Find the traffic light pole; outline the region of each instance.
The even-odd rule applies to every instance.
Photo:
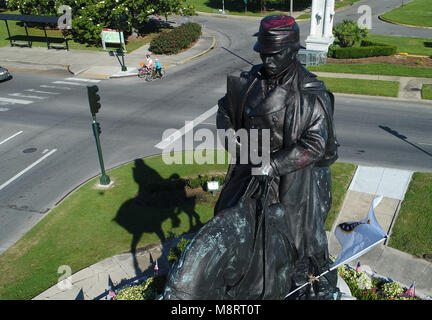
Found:
[[[94,114],[93,119],[92,128],[96,143],[99,161],[101,169],[102,174],[100,178],[100,184],[103,185],[109,185],[110,181],[110,179],[108,175],[106,175],[102,153],[102,151],[100,141],[100,126],[98,122],[96,121],[96,117]]]
[[[91,86],[87,86],[89,103],[93,121],[92,128],[96,143],[99,160],[100,165],[102,174],[100,180],[100,185],[110,185],[110,179],[108,175],[107,175],[105,171],[102,153],[100,141],[100,135],[101,131],[100,128],[100,124],[96,120],[96,113],[100,110],[101,105],[99,101],[101,97],[96,93],[99,91],[98,86],[95,85]]]

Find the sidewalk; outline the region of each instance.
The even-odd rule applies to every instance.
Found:
[[[383,198],[375,210],[376,217],[383,230],[391,237],[391,229],[395,221],[413,173],[409,171],[385,168],[358,166],[357,170],[349,187],[339,214],[328,237],[329,241],[329,253],[336,257],[342,248],[334,235],[334,231],[337,225],[344,222],[358,221],[366,217],[373,200],[382,194]],[[388,278],[398,282],[407,288],[415,280],[417,295],[432,298],[432,263],[387,246],[386,242],[378,245],[364,255],[348,264],[354,268],[359,261],[366,272]]]
[[[108,51],[74,50],[67,51],[63,50],[49,50],[43,47],[24,48],[4,46],[0,48],[0,65],[4,66],[13,65],[17,65],[21,68],[31,68],[35,66],[43,66],[66,69],[74,75],[78,75],[89,78],[104,79],[132,76],[137,76],[138,72],[139,63],[145,61],[145,56],[149,51],[149,43],[137,49],[130,53],[126,53],[124,59],[128,71],[121,71],[121,57],[111,56]],[[202,55],[213,49],[216,43],[215,37],[208,32],[204,31],[197,43],[189,49],[176,55],[160,55],[152,54],[153,57],[157,57],[161,63],[166,68],[185,63]]]
[[[107,296],[109,286],[108,279],[112,280],[115,290],[130,284],[136,283],[154,274],[154,266],[157,259],[160,273],[165,273],[169,271],[170,266],[167,260],[169,249],[177,244],[180,238],[175,238],[164,243],[160,243],[143,249],[134,256],[130,253],[124,253],[111,257],[73,274],[71,278],[72,286],[70,290],[62,290],[56,285],[35,297],[35,300],[111,299]],[[341,248],[333,233],[335,226],[340,223],[363,219],[367,214],[373,199],[378,195],[384,195],[383,199],[375,211],[377,219],[384,231],[391,235],[391,229],[410,181],[413,172],[401,170],[384,168],[359,166],[350,185],[340,213],[333,227],[332,232],[328,234],[330,255],[337,256]],[[398,282],[407,287],[415,280],[417,295],[423,298],[432,298],[432,263],[417,258],[411,255],[389,247],[385,244],[380,244],[364,255],[350,263],[354,268],[360,260],[363,269],[370,273],[391,279]],[[346,291],[345,283],[339,279],[338,285]],[[190,239],[192,235],[184,236]]]
[[[432,103],[432,101],[425,100],[421,98],[421,92],[423,84],[432,84],[432,78],[423,78],[411,77],[393,76],[373,75],[359,74],[337,73],[327,72],[313,72],[317,75],[323,77],[356,79],[375,80],[398,81],[400,84],[398,96],[398,99],[410,100],[428,102]]]

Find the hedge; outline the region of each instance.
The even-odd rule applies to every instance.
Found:
[[[333,58],[340,59],[355,58],[359,58],[377,56],[389,56],[395,54],[397,49],[396,45],[391,45],[364,40],[363,40],[360,47],[350,47],[344,48],[331,45],[328,52],[328,56]]]
[[[151,41],[150,45],[152,53],[161,54],[175,54],[182,50],[187,48],[193,43],[198,40],[201,34],[201,27],[198,23],[189,22],[185,23],[178,27],[169,31],[162,32],[156,37]]]

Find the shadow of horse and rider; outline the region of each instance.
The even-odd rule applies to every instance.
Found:
[[[195,210],[197,200],[196,196],[187,196],[184,186],[184,182],[180,178],[178,174],[173,174],[167,179],[162,178],[157,171],[150,167],[141,159],[136,159],[132,174],[135,181],[138,185],[138,191],[135,197],[124,202],[118,211],[116,216],[113,220],[131,234],[132,238],[130,250],[133,257],[136,274],[140,274],[145,270],[140,270],[136,256],[137,248],[138,244],[144,233],[155,233],[162,243],[173,233],[165,233],[162,227],[166,220],[170,220],[172,229],[179,227],[181,223],[179,216],[184,213],[188,216],[189,224],[189,228],[186,232],[195,232],[203,225],[198,214]]]

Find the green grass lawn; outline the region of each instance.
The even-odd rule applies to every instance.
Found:
[[[406,193],[405,198],[402,203],[401,208],[392,231],[389,242],[389,246],[408,253],[421,257],[425,254],[432,255],[432,173],[419,173],[417,172],[413,174],[412,180]]]
[[[415,38],[398,36],[394,36],[372,35],[368,35],[368,40],[376,42],[384,43],[397,46],[397,53],[406,53],[414,55],[419,55],[432,56],[432,38]],[[432,31],[431,34],[432,37]]]
[[[195,198],[191,196],[185,201],[177,201],[178,191],[166,191],[151,203],[137,202],[136,198],[143,194],[144,186],[152,182],[166,181],[175,174],[182,177],[190,177],[199,174],[225,174],[228,165],[165,165],[159,156],[155,156],[111,170],[107,173],[114,182],[114,187],[104,190],[96,189],[99,178],[95,178],[78,189],[52,210],[34,227],[9,249],[0,256],[0,300],[11,299],[30,299],[55,284],[60,276],[57,272],[59,265],[69,265],[73,273],[113,255],[129,251],[135,240],[137,248],[174,236],[195,231],[203,224],[213,217],[213,209],[217,198],[208,193],[195,194]],[[333,220],[341,205],[348,185],[355,169],[354,165],[336,163],[331,168],[333,176],[334,211],[328,219]]]
[[[356,169],[356,165],[344,163],[337,162],[331,166],[332,180],[332,206],[328,214],[327,218],[325,222],[325,231],[331,231],[332,226],[338,215],[341,209],[342,204],[345,197],[346,192],[350,184]]]
[[[406,4],[381,15],[385,19],[394,22],[416,26],[421,26],[432,27],[432,9],[431,11],[432,4],[430,0],[414,0]]]
[[[19,22],[15,21],[8,21],[8,25],[12,40],[14,40],[27,43],[25,28],[19,25]],[[28,28],[28,33],[32,42],[32,46],[39,47],[47,47],[44,30],[37,28]],[[68,44],[70,50],[83,50],[104,51],[102,47],[90,46],[76,42],[69,39]],[[60,44],[64,44],[64,38],[62,34],[59,30],[50,30],[46,29],[47,36],[50,42]],[[0,47],[9,46],[10,44],[9,38],[5,22],[0,20]],[[151,38],[137,41],[131,41],[126,44],[126,49],[128,53],[150,42]],[[4,11],[5,14],[19,14],[19,11]],[[110,48],[108,43],[107,48],[108,50]],[[67,38],[72,39],[69,35]],[[114,44],[112,48],[116,48]]]
[[[267,4],[268,11],[262,12],[258,9],[251,10],[251,6],[249,2],[248,11],[245,13],[244,1],[237,2],[233,2],[225,1],[224,6],[226,14],[236,15],[257,16],[265,16],[277,14],[289,14],[289,4],[286,6],[285,11],[279,11],[277,7],[275,10],[271,9],[271,4]],[[186,3],[194,5],[196,11],[200,12],[213,13],[220,13],[223,8],[222,1],[216,0],[186,0]],[[352,4],[360,0],[339,0],[335,2],[335,10]],[[300,19],[310,18],[310,15],[299,18]]]
[[[380,96],[397,97],[399,89],[399,81],[366,80],[362,79],[335,78],[319,77],[317,78],[324,81],[328,89],[334,92],[340,93],[359,94],[365,95]]]
[[[421,93],[422,99],[427,99],[432,100],[432,84],[423,84]]]
[[[340,73],[359,74],[382,75],[396,76],[415,77],[432,78],[432,68],[410,67],[412,66],[395,65],[382,63],[364,64],[346,64],[328,63],[323,65],[317,66],[309,66],[308,69],[313,72],[333,72]]]

